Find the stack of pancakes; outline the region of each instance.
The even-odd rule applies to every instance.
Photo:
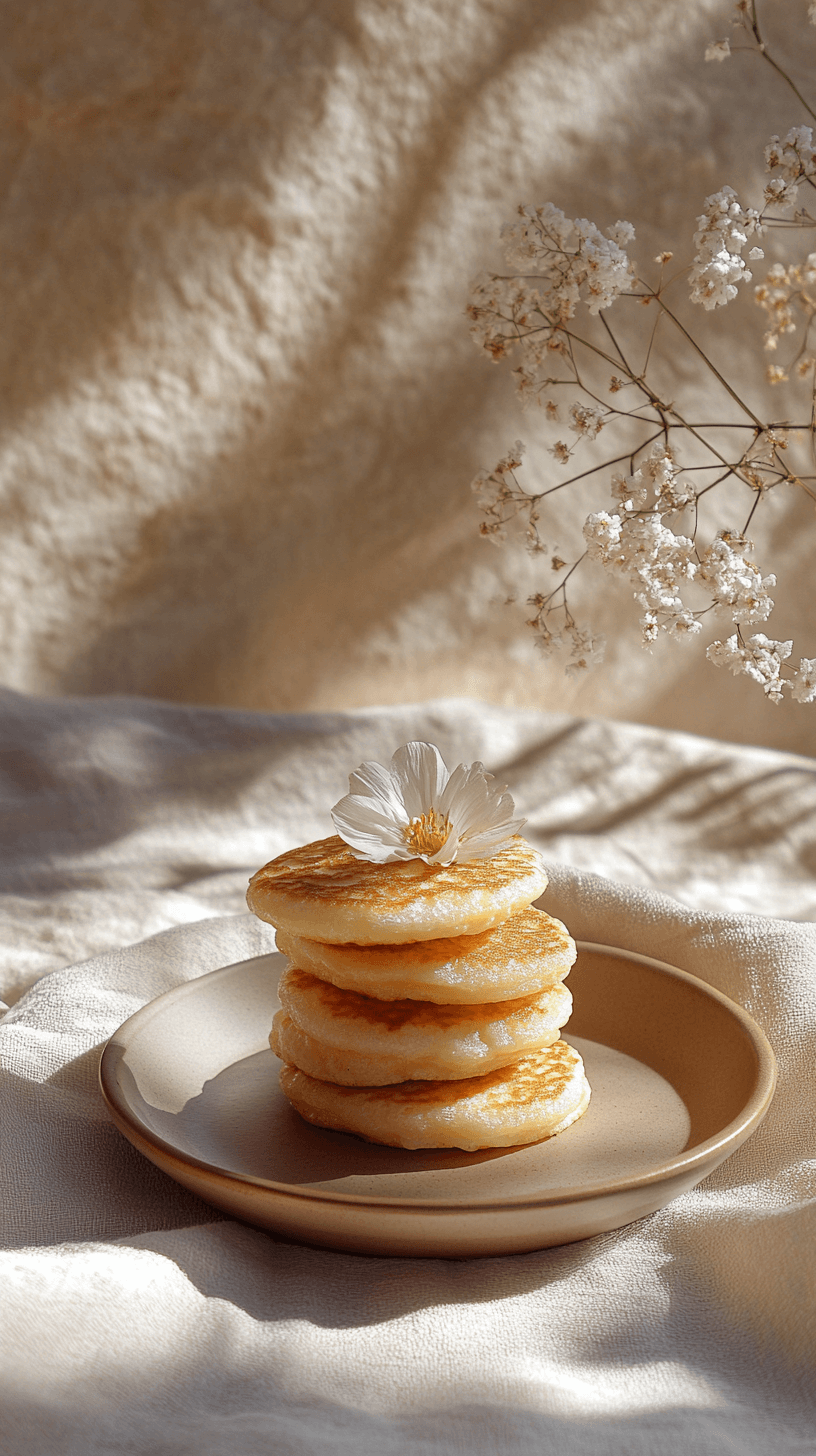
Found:
[[[531,907],[548,883],[539,852],[516,835],[491,858],[441,866],[414,859],[381,864],[355,858],[344,841],[335,836],[280,855],[252,877],[247,897],[250,910],[277,927],[277,945],[290,962],[280,981],[281,1010],[275,1018],[269,1044],[284,1063],[280,1083],[291,1103],[307,1121],[394,1146],[474,1149],[529,1143],[561,1131],[583,1114],[590,1097],[579,1054],[558,1038],[573,1005],[563,981],[575,959],[575,946],[562,923]]]

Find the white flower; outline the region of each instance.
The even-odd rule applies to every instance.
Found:
[[[683,608],[667,616],[665,621],[661,624],[668,635],[676,640],[686,640],[702,631],[702,625],[690,610]]]
[[[768,272],[764,281],[754,289],[755,300],[768,314],[770,327],[765,336],[765,348],[776,351],[779,339],[784,334],[795,332],[797,326],[792,304],[795,299],[806,316],[811,319],[816,305],[813,295],[813,286],[816,281],[816,254],[810,253],[802,264],[791,264],[786,267],[780,263],[774,264]]]
[[[777,585],[774,574],[763,578],[757,567],[742,554],[749,546],[742,538],[723,532],[715,539],[701,556],[698,578],[708,589],[717,605],[732,607],[732,620],[741,625],[754,625],[767,620],[775,605],[766,588]],[[735,545],[743,550],[734,550]]]
[[[536,291],[528,289],[523,280],[502,278],[494,274],[474,281],[471,287],[471,297],[466,311],[472,320],[471,333],[478,347],[485,350],[495,362],[507,357],[527,329],[534,321],[537,297]]]
[[[570,419],[570,427],[577,435],[583,435],[589,439],[595,439],[606,422],[607,412],[598,406],[577,402],[572,404],[569,411]]]
[[[650,483],[654,490],[657,510],[667,513],[684,509],[694,498],[694,489],[687,481],[681,480],[674,454],[664,442],[658,441],[653,445],[649,456],[642,459],[634,473],[630,476],[615,474],[612,480],[612,494],[614,499],[624,504],[629,500],[635,508],[645,506],[648,502]]]
[[[733,189],[727,186],[706,199],[704,212],[698,219],[698,230],[694,235],[694,243],[697,250],[690,273],[692,302],[702,303],[707,310],[726,304],[737,295],[737,282],[750,280],[752,275],[741,255],[749,236],[759,229],[759,214],[753,209],[742,208]]]
[[[589,556],[598,560],[610,573],[626,577],[636,589],[637,598],[646,609],[676,612],[684,612],[684,605],[679,596],[680,580],[692,580],[697,572],[693,558],[693,544],[688,538],[677,535],[663,525],[658,511],[652,511],[643,515],[625,516],[603,512],[594,513],[587,517],[583,530]]]
[[[727,37],[719,42],[712,42],[707,46],[704,57],[705,62],[717,62],[721,63],[731,55],[730,41]]]
[[[816,658],[812,659],[801,658],[798,671],[791,678],[791,693],[793,698],[800,703],[808,703],[816,700]]]
[[[562,464],[568,463],[570,459],[570,450],[568,445],[562,441],[557,441],[553,446],[547,447],[548,453],[552,454],[557,461]]]
[[[736,633],[725,642],[717,641],[711,643],[706,652],[707,659],[717,666],[725,666],[735,675],[743,672],[746,654],[739,644]]]
[[[773,136],[765,149],[765,158],[768,172],[776,170],[778,174],[765,188],[765,199],[768,204],[787,208],[793,206],[797,199],[800,181],[816,176],[816,153],[814,149],[812,128],[805,126],[798,126],[790,129],[783,141],[777,136]]]
[[[798,198],[798,183],[794,181],[787,181],[781,177],[776,177],[766,184],[764,191],[764,199],[768,206],[774,206],[784,209],[794,207]]]
[[[606,637],[578,628],[574,623],[565,630],[572,642],[570,660],[565,667],[565,673],[569,676],[575,676],[594,667],[604,659],[606,647]]]
[[[614,501],[626,510],[630,510],[647,505],[647,489],[638,473],[632,476],[626,476],[619,472],[615,472],[612,477],[611,492]]]
[[[544,621],[539,622],[535,618],[529,620],[527,624],[535,631],[535,646],[545,658],[551,657],[555,651],[563,646],[563,636],[561,632],[550,629]]]
[[[569,348],[564,331],[582,303],[594,315],[609,307],[622,291],[630,290],[637,275],[624,247],[634,239],[634,228],[620,220],[603,232],[588,219],[570,219],[550,202],[541,206],[519,205],[516,220],[500,229],[506,257],[517,276],[488,275],[473,282],[467,310],[474,342],[496,362],[514,353],[519,361],[513,371],[517,393],[523,405],[546,398],[553,384],[552,363]],[[550,400],[549,417],[558,417]]]
[[[784,688],[788,680],[781,677],[781,664],[790,656],[793,645],[791,639],[785,642],[769,639],[761,633],[750,637],[744,647],[740,645],[736,633],[725,643],[717,641],[711,644],[707,650],[707,657],[716,666],[725,666],[735,675],[744,673],[760,684],[771,701],[777,703],[782,700]]]
[[[659,621],[656,613],[652,611],[645,611],[640,622],[642,634],[642,642],[643,646],[650,649],[653,644],[657,641],[659,633]]]
[[[504,226],[501,231],[508,262],[528,276],[534,269],[540,280],[540,291],[536,300],[548,316],[564,322],[573,316],[576,304],[583,298],[592,314],[609,307],[621,290],[630,286],[635,272],[622,246],[634,240],[634,230],[629,222],[619,221],[608,228],[606,237],[595,224],[586,219],[571,220],[551,203],[535,208],[527,205],[519,206],[519,221]]]
[[[615,243],[622,247],[635,240],[635,229],[633,225],[625,220],[619,220],[614,224],[607,228],[607,234]]]
[[[606,566],[619,563],[619,552],[621,536],[621,517],[617,514],[612,514],[603,511],[589,514],[584,524],[583,531],[589,555],[599,560]],[[621,568],[625,564],[620,562]]]
[[[585,219],[576,219],[575,228],[586,264],[587,303],[590,314],[595,314],[611,305],[620,292],[631,285],[634,269],[620,243],[634,240],[634,229],[630,224],[619,221],[607,230],[609,237],[605,239],[595,224]]]
[[[446,865],[490,857],[524,826],[525,819],[513,819],[514,802],[504,786],[498,788],[480,761],[468,766],[460,763],[450,776],[437,747],[426,743],[413,741],[396,750],[389,769],[375,762],[364,762],[349,778],[350,792],[334,806],[331,812],[335,828],[352,850],[353,857],[381,864],[418,858],[429,864]]]
[[[495,473],[502,476],[520,468],[526,449],[524,442],[517,438],[513,447],[498,463],[495,468]]]
[[[598,512],[587,517],[583,529],[588,555],[599,562],[610,574],[626,578],[634,588],[634,597],[643,610],[641,625],[644,646],[651,646],[660,630],[677,639],[690,637],[701,631],[701,623],[684,602],[680,593],[682,583],[693,581],[697,573],[693,542],[663,525],[659,505],[640,513],[634,513],[633,500],[624,500],[623,515]],[[645,495],[644,474],[651,478],[662,495],[673,483],[675,467],[670,453],[660,445],[631,478],[616,477],[612,489],[623,491],[634,486]]]

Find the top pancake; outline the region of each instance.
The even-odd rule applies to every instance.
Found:
[[[338,835],[281,854],[251,877],[246,898],[251,911],[285,932],[332,944],[388,945],[475,934],[500,924],[526,907],[546,889],[547,877],[541,853],[517,835],[491,858],[441,866],[414,859],[381,864],[357,859]]]

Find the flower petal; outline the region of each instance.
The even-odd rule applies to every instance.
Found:
[[[493,775],[486,775],[482,764],[477,762],[470,766],[459,764],[449,779],[439,804],[439,811],[450,817],[460,838],[484,818],[490,804],[490,791],[489,784]]]
[[[365,857],[381,862],[396,858],[411,858],[411,852],[406,843],[405,822],[398,822],[389,805],[371,795],[348,794],[332,808],[332,817],[336,831],[353,850],[357,850]]]
[[[349,790],[351,795],[370,797],[374,801],[380,801],[380,807],[386,812],[391,811],[396,822],[408,823],[408,816],[397,784],[390,770],[374,761],[366,761],[359,765],[358,769],[349,775]]]
[[[428,812],[430,808],[438,805],[448,777],[447,769],[439,751],[434,745],[422,742],[411,742],[404,745],[395,752],[391,761],[391,772],[397,784],[409,820]]]
[[[460,842],[459,859],[464,860],[489,857],[505,842],[520,831],[527,820],[513,818],[515,806],[505,786],[497,786],[493,775],[487,774],[481,761],[468,767],[460,764],[451,776],[440,804],[440,812],[446,813],[451,820],[452,832]]]
[[[526,819],[506,823],[489,832],[471,835],[460,847],[458,858],[462,862],[490,858],[524,827]]]

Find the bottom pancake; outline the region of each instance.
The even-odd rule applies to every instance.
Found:
[[[352,1133],[368,1141],[409,1149],[454,1147],[469,1151],[492,1147],[510,1147],[538,1141],[561,1132],[580,1117],[589,1103],[590,1091],[579,1054],[563,1040],[485,1075],[452,1081],[409,1081],[382,1087],[347,1087],[320,1081],[286,1064],[280,1074],[281,1089],[305,1121],[339,1131]]]

